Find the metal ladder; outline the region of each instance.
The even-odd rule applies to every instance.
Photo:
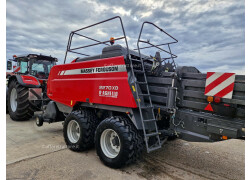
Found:
[[[134,78],[135,77],[136,78],[135,83],[136,96],[138,104],[140,114],[142,125],[144,136],[146,147],[148,153],[158,149],[161,148],[161,140],[160,140],[158,128],[156,122],[157,121],[154,114],[154,108],[152,104],[151,96],[150,94],[147,80],[144,67],[144,63],[141,57],[140,56],[140,60],[129,57],[130,61],[131,70]],[[148,123],[154,124],[153,125],[153,132],[147,133],[145,128],[145,124]],[[144,99],[144,97],[148,97],[149,99],[149,106],[142,105],[141,102],[142,102],[141,99],[145,100]],[[142,89],[141,87],[144,86],[146,87],[146,94],[140,93],[138,92],[137,85]],[[156,143],[150,146],[149,145],[149,138],[151,137],[156,137]],[[136,62],[141,64],[141,70],[136,70],[133,62]],[[143,114],[147,112],[148,113],[150,117],[149,119],[145,119],[143,115]],[[143,81],[138,81],[138,75],[142,75],[143,73]]]

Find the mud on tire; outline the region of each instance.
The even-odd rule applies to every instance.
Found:
[[[138,131],[132,123],[131,121],[126,118],[119,116],[115,117],[111,117],[104,120],[99,124],[96,130],[95,137],[95,145],[97,153],[97,154],[102,162],[106,165],[113,168],[119,168],[125,165],[127,165],[136,161],[140,156],[142,152],[143,146],[143,140],[141,136]],[[102,135],[103,133],[104,135],[107,130],[114,132],[119,137],[120,147],[119,151],[116,156],[111,158],[106,155],[107,151],[103,149],[104,145],[102,145],[103,141]]]
[[[12,120],[21,121],[30,119],[34,114],[34,112],[36,109],[34,105],[32,105],[28,99],[29,95],[29,91],[28,88],[21,85],[16,81],[14,80],[11,82],[10,83],[8,91],[8,100],[7,102],[9,114]],[[11,105],[11,104],[14,99],[13,98],[13,94],[11,97],[11,93],[14,93],[15,89],[16,91],[16,105],[15,103]]]
[[[88,149],[94,146],[94,136],[96,128],[98,124],[98,121],[96,116],[93,110],[89,109],[83,109],[85,110],[74,111],[67,116],[65,121],[64,122],[63,133],[65,142],[69,149],[73,151],[83,151]],[[74,134],[72,140],[72,134],[70,134],[70,126],[75,125],[73,124],[78,124],[79,128],[79,139],[74,139]]]

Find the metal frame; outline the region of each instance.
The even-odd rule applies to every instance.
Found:
[[[176,39],[168,33],[161,28],[156,25],[155,24],[151,22],[146,21],[144,22],[143,22],[140,32],[139,37],[137,43],[137,49],[133,49],[136,50],[138,50],[140,57],[141,55],[141,54],[140,50],[154,47],[164,52],[165,52],[171,56],[172,57],[166,58],[162,58],[163,60],[164,61],[168,59],[172,59],[173,62],[176,69],[176,65],[174,59],[175,58],[177,58],[177,55],[173,54],[170,47],[170,44],[174,44],[178,42],[178,40]],[[141,40],[141,35],[145,24],[148,24],[153,26],[158,29],[172,39],[174,40],[171,42],[164,43],[155,45],[149,42],[150,41],[145,41]],[[142,43],[148,44],[151,46],[141,47],[140,49],[139,45],[140,41]],[[168,50],[163,49],[159,47],[164,45],[168,45]]]
[[[66,62],[67,56],[68,52],[69,52],[82,55],[85,56],[90,56],[90,55],[77,52],[75,52],[75,50],[82,49],[89,47],[98,45],[103,44],[109,46],[108,42],[110,42],[110,40],[104,41],[100,41],[95,39],[78,33],[78,32],[88,28],[90,28],[103,23],[117,19],[121,20],[120,21],[123,33],[123,36],[121,37],[116,38],[113,40],[120,40],[124,39],[126,44],[128,56],[129,54],[129,50],[126,36],[122,20],[120,16],[115,16],[115,17],[93,24],[79,29],[71,32],[69,36],[67,47],[64,60],[64,65]],[[84,46],[78,47],[71,49],[71,47],[72,39],[74,35],[77,35],[96,42],[98,43],[91,44]]]

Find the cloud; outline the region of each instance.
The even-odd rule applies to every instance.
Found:
[[[6,23],[7,33],[7,60],[15,54],[40,53],[57,57],[62,62],[63,62],[69,34],[71,31],[118,15],[122,17],[130,48],[133,49],[137,47],[137,40],[142,22],[147,21],[151,21],[159,26],[178,39],[178,43],[172,46],[172,52],[178,56],[175,62],[179,65],[195,66],[203,72],[210,71],[216,71],[244,73],[245,61],[245,4],[244,0],[220,0],[202,1],[188,0],[180,1],[176,0],[170,1],[159,0],[117,1],[106,0],[98,1],[85,0],[67,1],[56,0],[52,1],[44,0],[29,0],[21,1],[17,0],[7,1],[7,19]],[[112,36],[117,37],[123,34],[117,20],[116,22],[97,27],[83,32],[94,38],[102,40],[107,40]],[[164,36],[151,27],[148,27],[143,34],[152,42],[160,43],[161,41],[166,40]],[[88,48],[86,52],[94,54],[100,54],[102,46],[95,48]],[[81,39],[77,39],[75,45],[81,44]],[[154,55],[155,52],[151,50],[145,52]],[[94,43],[85,39],[84,43]],[[70,58],[75,58],[74,54],[70,54]]]

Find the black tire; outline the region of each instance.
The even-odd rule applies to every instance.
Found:
[[[8,102],[7,100],[9,114],[12,120],[18,121],[27,120],[28,120],[34,115],[34,111],[36,110],[34,105],[32,105],[28,99],[29,95],[29,93],[28,88],[21,85],[16,81],[14,80],[13,79],[10,83],[8,90]],[[14,88],[16,89],[17,95],[17,100],[16,98],[17,103],[16,110],[12,110],[11,105],[10,98],[11,100],[11,93]]]
[[[7,115],[9,111],[8,110],[8,86],[6,86],[6,113]]]
[[[143,141],[141,136],[138,131],[132,123],[131,121],[126,118],[122,117],[118,116],[120,117],[111,117],[104,120],[100,123],[96,130],[95,137],[95,143],[97,154],[102,162],[106,165],[112,168],[119,168],[125,165],[127,165],[136,161],[140,156],[142,152],[143,148]],[[106,156],[102,149],[101,144],[101,137],[103,132],[108,129],[111,129],[116,132],[116,133],[119,137],[120,143],[120,150],[117,156],[113,158]]]
[[[36,117],[36,125],[39,127],[43,126],[43,119],[41,115],[40,115]]]
[[[85,109],[85,110],[74,111],[68,115],[65,121],[64,120],[63,129],[64,139],[66,144],[70,150],[75,151],[82,151],[87,150],[94,146],[94,136],[96,128],[98,124],[98,121],[96,116],[93,110],[89,109]],[[78,141],[76,142],[71,142],[67,132],[70,121],[71,121],[74,120],[79,124],[80,128],[80,137]]]

